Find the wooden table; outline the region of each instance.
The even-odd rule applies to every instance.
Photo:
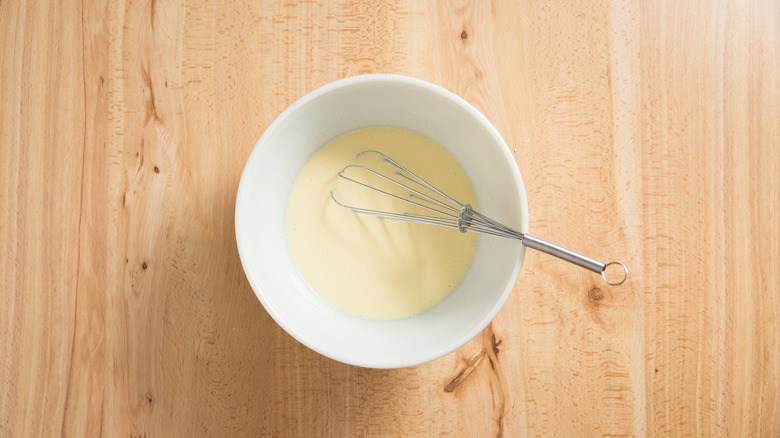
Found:
[[[9,1],[0,2],[0,425],[0,436],[404,436],[778,436],[780,432],[780,35],[780,1],[414,2],[71,1]],[[233,227],[235,194],[243,166],[258,137],[279,112],[308,91],[342,77],[377,72],[406,74],[436,83],[468,99],[494,123],[510,145],[528,189],[532,232],[599,258],[625,261],[632,274],[622,287],[606,287],[597,276],[540,253],[528,253],[514,292],[491,326],[462,348],[431,363],[399,370],[362,369],[334,362],[299,344],[271,320],[250,289],[239,262]]]

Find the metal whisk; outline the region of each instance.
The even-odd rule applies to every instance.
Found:
[[[469,231],[521,241],[523,245],[545,252],[600,274],[607,284],[615,286],[624,283],[628,276],[628,268],[619,262],[604,263],[557,245],[510,228],[474,210],[471,205],[462,203],[452,198],[383,153],[373,150],[366,150],[357,155],[357,159],[367,154],[377,154],[394,168],[394,178],[380,172],[359,164],[349,164],[338,173],[339,177],[371,190],[425,210],[427,214],[422,214],[406,212],[400,213],[363,208],[344,204],[338,200],[332,190],[330,194],[334,203],[358,213],[375,215],[381,219],[386,219],[423,224],[435,225],[456,228],[462,232]],[[395,193],[380,188],[374,185],[346,175],[348,169],[358,169],[367,178],[372,175],[375,180],[388,182],[390,187],[400,190]],[[608,281],[605,271],[611,265],[620,266],[624,272],[623,278],[615,282]]]

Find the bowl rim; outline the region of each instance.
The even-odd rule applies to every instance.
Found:
[[[239,210],[243,200],[249,196],[249,185],[246,181],[255,161],[263,154],[262,146],[289,117],[310,102],[324,95],[339,89],[365,83],[399,83],[424,89],[443,97],[464,110],[488,131],[497,144],[504,159],[511,163],[516,163],[506,142],[492,123],[478,110],[462,97],[442,87],[421,79],[403,75],[381,73],[360,75],[343,78],[321,86],[303,95],[283,110],[267,127],[254,146],[244,166],[239,183],[234,212],[234,223],[237,247],[242,268],[253,292],[273,320],[297,341],[316,352],[339,362],[357,366],[380,369],[399,368],[422,364],[439,358],[456,350],[472,339],[489,325],[503,306],[514,288],[509,286],[498,298],[488,313],[465,334],[441,346],[412,355],[406,356],[400,360],[358,357],[311,342],[297,331],[290,323],[279,316],[252,274],[246,268],[248,262],[244,246],[248,244],[242,237],[243,224]],[[520,231],[528,233],[529,220],[526,190],[518,166],[509,166],[518,190],[521,216]],[[513,270],[512,277],[517,281],[525,255],[525,248],[523,248]]]

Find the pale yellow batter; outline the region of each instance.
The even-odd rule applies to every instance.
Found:
[[[332,189],[339,202],[359,207],[393,211],[423,213],[411,207],[338,178],[336,174],[349,164],[356,163],[379,169],[390,169],[377,155],[370,154],[356,161],[355,157],[359,152],[369,149],[383,152],[460,202],[474,204],[474,193],[465,172],[445,150],[428,138],[411,131],[389,127],[373,127],[350,132],[331,141],[313,155],[300,172],[291,192],[287,210],[287,233],[291,252],[299,271],[311,287],[328,302],[347,312],[364,318],[385,320],[407,317],[424,311],[448,296],[466,273],[476,249],[477,237],[474,233],[461,233],[455,229],[385,220],[369,215],[355,213],[334,203],[329,196]]]

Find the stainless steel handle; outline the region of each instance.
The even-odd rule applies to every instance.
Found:
[[[622,263],[618,262],[603,263],[590,257],[584,255],[544,240],[525,234],[522,239],[523,245],[535,249],[542,251],[597,273],[600,273],[603,279],[607,284],[615,286],[619,285],[625,282],[628,276],[628,269]],[[620,281],[614,282],[609,281],[606,276],[605,271],[608,266],[617,265],[623,269],[624,275]]]

